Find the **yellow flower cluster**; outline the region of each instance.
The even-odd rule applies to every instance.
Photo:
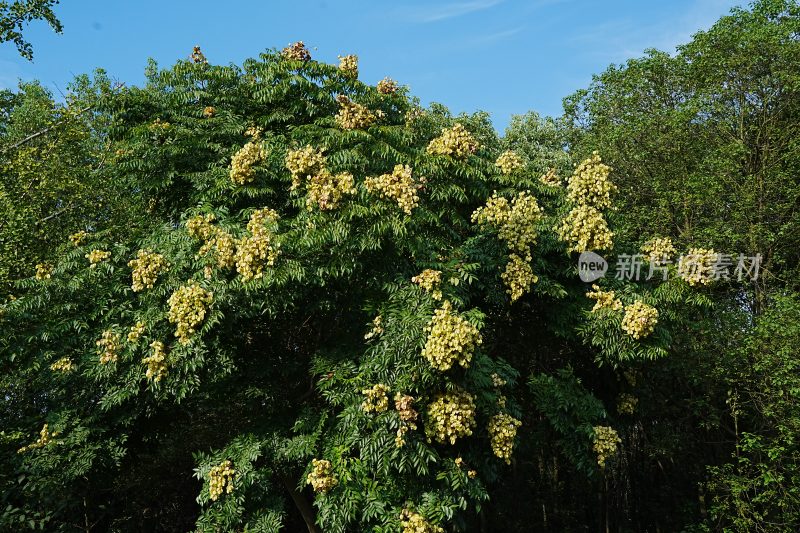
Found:
[[[353,175],[347,172],[335,174],[330,173],[327,169],[323,169],[308,180],[307,189],[306,207],[310,211],[316,206],[323,211],[335,210],[343,199],[345,195],[351,195],[356,193],[355,182]]]
[[[282,55],[285,59],[297,61],[310,61],[311,56],[303,41],[298,41],[286,47],[282,50]]]
[[[429,334],[421,355],[426,358],[433,367],[441,371],[448,371],[455,362],[465,368],[469,367],[475,347],[482,343],[482,338],[477,328],[464,319],[452,312],[452,306],[449,301],[445,301],[441,308],[436,310],[431,320],[424,330]]]
[[[491,376],[493,386],[497,388],[504,387],[507,383],[508,382],[499,375],[500,374],[495,373],[494,372]]]
[[[128,266],[132,268],[132,291],[137,292],[152,288],[156,282],[160,273],[170,267],[168,263],[161,254],[155,253],[147,249],[142,249],[137,252],[137,258],[129,261]]]
[[[233,481],[237,471],[232,468],[232,461],[226,460],[220,464],[211,468],[209,472],[209,499],[216,502],[223,493],[231,494],[234,490]]]
[[[338,482],[332,474],[332,466],[329,460],[322,459],[312,459],[313,470],[307,475],[307,483],[312,485],[313,491],[325,493],[337,485]]]
[[[208,239],[198,251],[198,256],[204,256],[213,253],[218,268],[230,268],[235,263],[236,245],[236,240],[227,232],[217,227],[212,226],[210,235]]]
[[[528,261],[532,260],[529,247],[535,243],[537,236],[536,225],[542,217],[542,212],[535,197],[526,191],[520,192],[510,203],[506,198],[498,197],[496,193],[487,201],[486,205],[477,209],[472,215],[472,221],[477,223],[491,226],[497,229],[499,238],[505,241],[510,250],[524,257]]]
[[[651,263],[669,260],[673,257],[676,252],[676,250],[671,239],[667,237],[665,238],[655,238],[642,245],[641,250],[645,256],[646,260]]]
[[[200,46],[194,46],[193,51],[190,57],[194,63],[207,63],[207,59],[202,52]]]
[[[23,453],[29,450],[41,448],[53,442],[53,438],[58,435],[58,432],[49,432],[48,424],[44,424],[40,432],[39,438],[31,444],[22,447],[17,450],[17,453]]]
[[[358,78],[358,55],[346,55],[344,56],[337,56],[340,61],[338,68],[345,76],[353,78]]]
[[[555,168],[551,168],[544,174],[538,180],[543,184],[547,186],[554,187],[561,187],[561,178],[559,177]]]
[[[388,408],[389,402],[387,394],[389,390],[388,386],[381,384],[376,384],[371,388],[363,389],[362,394],[366,397],[362,404],[362,409],[366,412],[377,412],[375,413],[385,412]]]
[[[640,339],[646,337],[652,333],[658,321],[658,311],[653,307],[639,300],[625,307],[625,313],[622,322],[622,329],[635,339]]]
[[[444,533],[444,529],[427,521],[421,514],[412,511],[408,509],[403,509],[400,516],[400,521],[402,529],[402,533]]]
[[[616,453],[619,444],[622,442],[617,433],[613,428],[606,426],[594,426],[594,439],[593,449],[597,456],[598,465],[604,469],[606,461]]]
[[[85,255],[85,258],[89,259],[90,264],[90,268],[94,268],[98,264],[110,258],[111,254],[110,252],[96,249]]]
[[[164,344],[159,341],[154,341],[149,345],[152,349],[151,355],[143,359],[142,363],[147,365],[146,376],[148,379],[152,379],[154,382],[158,382],[167,376],[168,370],[166,362],[166,353]]]
[[[35,279],[40,280],[50,279],[53,270],[53,266],[47,263],[38,263],[35,267],[36,271],[35,274]]]
[[[121,347],[119,334],[116,333],[111,330],[105,330],[102,334],[100,339],[95,342],[99,349],[98,352],[100,364],[115,363],[118,359],[118,354]]]
[[[491,444],[494,454],[509,464],[517,430],[521,425],[521,421],[505,413],[501,413],[494,416],[490,419],[488,430],[491,438]]]
[[[231,162],[230,177],[233,183],[237,185],[242,185],[251,182],[255,179],[255,167],[259,164],[263,162],[266,156],[264,149],[259,141],[254,140],[245,144],[232,158]]]
[[[495,165],[500,169],[502,174],[509,175],[518,170],[524,167],[523,159],[515,152],[511,150],[506,150],[497,158]]]
[[[561,240],[569,244],[569,251],[581,252],[591,250],[611,249],[613,234],[609,229],[601,210],[612,207],[611,196],[618,189],[609,179],[611,168],[603,163],[596,150],[591,156],[578,165],[569,180],[567,187],[567,199],[573,206],[560,225],[555,228]]]
[[[587,204],[599,209],[612,207],[611,195],[617,191],[617,187],[608,179],[612,168],[604,164],[596,150],[592,155],[577,166],[570,179],[567,188],[567,199],[571,202],[577,204]]]
[[[397,92],[399,88],[397,82],[389,77],[386,77],[377,84],[377,89],[380,94],[393,94]]]
[[[239,239],[235,254],[235,259],[237,271],[245,282],[262,277],[264,266],[273,266],[280,253],[280,248],[273,240],[273,236],[268,225],[276,222],[280,216],[274,210],[267,208],[262,208],[251,215],[247,228],[251,235]]]
[[[406,126],[410,126],[419,119],[425,116],[425,111],[417,106],[413,106],[406,112],[404,117]]]
[[[326,161],[322,151],[318,150],[308,144],[303,148],[289,151],[286,158],[286,166],[292,176],[293,181],[291,190],[297,189],[304,180],[309,179],[324,168]]]
[[[464,437],[472,435],[472,431],[476,424],[475,419],[475,408],[474,397],[465,391],[458,391],[437,395],[434,401],[428,405],[427,414],[426,433],[429,440],[434,439],[441,443],[449,443],[454,445],[459,437]]]
[[[636,407],[638,403],[638,399],[634,396],[627,393],[623,393],[618,396],[617,403],[617,410],[620,414],[624,414],[631,415],[635,412]]]
[[[410,166],[397,164],[391,174],[386,174],[376,177],[366,177],[364,184],[368,192],[381,196],[380,198],[389,198],[397,202],[398,206],[407,214],[410,215],[412,211],[419,203],[419,198],[417,192],[421,185],[416,182],[412,176],[412,170]]]
[[[176,324],[175,336],[183,344],[188,343],[191,337],[205,318],[208,306],[213,302],[213,295],[194,281],[190,281],[176,290],[170,297],[168,301],[169,307],[168,318],[169,322]]]
[[[85,243],[88,238],[90,234],[85,231],[79,231],[74,233],[69,236],[69,240],[76,246],[80,246]]]
[[[589,205],[581,204],[571,209],[560,226],[556,228],[561,240],[572,245],[567,250],[579,252],[594,250],[610,250],[613,246],[613,236],[601,211]]]
[[[337,124],[343,129],[363,129],[369,127],[378,118],[378,114],[374,113],[364,106],[360,104],[353,102],[345,95],[338,95],[337,100],[340,107],[338,112],[335,117]]]
[[[212,106],[208,106],[204,108],[203,113],[203,117],[206,118],[211,118],[215,116],[216,114],[216,108]]]
[[[157,132],[162,132],[167,130],[171,127],[170,123],[166,121],[162,121],[160,118],[156,118],[154,122],[151,123],[148,127],[150,131]]]
[[[213,233],[216,229],[212,224],[216,218],[213,213],[202,215],[198,215],[191,218],[186,222],[187,233],[192,237],[201,240],[207,240]]]
[[[432,140],[427,147],[427,153],[434,155],[448,155],[455,158],[462,159],[476,152],[480,147],[478,142],[466,128],[461,123],[457,123],[452,127],[443,129],[440,136]]]
[[[593,290],[586,293],[587,297],[596,301],[592,311],[593,312],[606,308],[616,311],[622,309],[623,306],[621,300],[615,297],[615,291],[602,291],[598,285],[594,284],[592,286]]]
[[[366,334],[365,333],[364,339],[367,340],[371,339],[383,333],[384,329],[382,325],[382,315],[377,315],[372,322],[373,326],[371,330]]]
[[[507,288],[506,292],[510,295],[512,303],[530,290],[531,285],[538,282],[538,277],[533,272],[531,265],[517,254],[513,253],[509,257],[509,262],[507,263],[505,271],[500,275]]]
[[[398,392],[394,398],[395,405],[400,421],[400,425],[397,431],[395,442],[397,447],[402,447],[405,443],[404,435],[409,431],[417,429],[416,421],[418,417],[418,412],[413,408],[414,398],[409,395],[404,395]]]
[[[427,292],[432,292],[432,295],[435,300],[439,300],[442,298],[442,294],[438,287],[441,282],[441,271],[430,269],[425,269],[418,275],[411,278],[412,283],[418,284],[421,288]]]
[[[714,265],[717,260],[717,254],[713,249],[695,248],[690,248],[687,253],[679,262],[678,269],[679,276],[685,280],[690,286],[703,285],[707,285],[713,282]]]
[[[495,228],[498,232],[498,237],[505,242],[511,252],[505,271],[501,275],[513,302],[530,290],[530,286],[538,281],[538,277],[534,274],[530,263],[532,259],[530,248],[535,242],[538,235],[536,225],[542,217],[542,212],[535,197],[524,191],[519,193],[511,202],[495,193],[487,202],[485,206],[478,208],[472,215],[473,222]]]
[[[49,366],[52,371],[56,371],[64,373],[68,373],[72,371],[75,366],[72,360],[68,357],[62,357]]]
[[[146,325],[143,321],[138,321],[135,325],[131,327],[129,332],[127,335],[127,342],[134,345],[145,331]]]

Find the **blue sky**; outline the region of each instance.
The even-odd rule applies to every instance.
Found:
[[[75,74],[91,72],[96,66],[106,69],[112,77],[128,84],[141,84],[147,57],[154,57],[163,67],[188,56],[195,43],[200,45],[211,63],[238,63],[269,47],[282,47],[298,39],[307,42],[315,59],[335,62],[338,54],[354,53],[360,56],[360,78],[373,84],[387,75],[408,86],[425,103],[439,101],[455,112],[488,110],[496,127],[503,130],[512,115],[534,110],[546,115],[560,115],[562,98],[589,83],[592,76],[610,65],[639,55],[648,47],[669,51],[743,2],[728,0],[550,0],[356,1],[309,0],[303,1],[179,1],[63,0],[56,10],[64,25],[64,35],[55,35],[45,23],[35,23],[26,33],[34,48],[34,63],[21,59],[11,43],[0,44],[0,88],[15,86],[18,79],[39,79],[57,95]]]

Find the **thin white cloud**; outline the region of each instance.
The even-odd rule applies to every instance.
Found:
[[[523,30],[523,27],[518,27],[486,35],[478,36],[472,40],[471,44],[486,44],[505,39],[519,33]]]
[[[412,19],[419,22],[428,23],[440,21],[454,18],[475,12],[489,9],[499,4],[505,0],[472,0],[470,1],[459,2],[442,5],[432,5],[421,8],[410,13]]]

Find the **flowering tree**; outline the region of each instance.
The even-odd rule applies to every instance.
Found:
[[[484,507],[514,463],[529,474],[539,448],[553,446],[589,481],[601,477],[623,442],[613,427],[618,411],[603,408],[618,397],[594,393],[575,376],[598,374],[598,365],[615,381],[634,366],[667,354],[670,328],[694,292],[680,277],[638,286],[612,279],[592,292],[578,278],[572,251],[611,249],[612,170],[594,153],[567,176],[538,172],[525,155],[504,148],[483,114],[455,119],[439,106],[423,111],[399,84],[387,79],[372,87],[359,81],[356,56],[343,56],[339,66],[314,61],[302,42],[246,61],[242,67],[210,65],[199,49],[167,71],[150,66],[148,85],[108,96],[110,179],[124,180],[146,208],[149,222],[122,236],[99,227],[79,228],[53,265],[18,284],[20,297],[2,306],[3,360],[16,379],[27,382],[36,397],[9,397],[3,461],[29,479],[23,486],[5,479],[10,509],[3,520],[31,519],[65,531],[75,522],[139,529],[174,520],[163,500],[171,489],[197,497],[197,529],[271,531],[302,518],[309,531],[444,531],[502,519]],[[56,489],[67,498],[57,507],[49,500]],[[628,393],[622,413],[635,409],[636,399]]]

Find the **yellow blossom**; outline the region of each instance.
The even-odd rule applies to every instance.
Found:
[[[456,362],[465,368],[469,367],[474,349],[482,343],[482,338],[477,328],[464,319],[452,312],[452,306],[449,301],[445,301],[441,308],[436,310],[433,317],[425,329],[428,335],[422,354],[431,364],[435,368],[441,371],[447,371]]]
[[[303,41],[298,41],[286,47],[282,50],[282,55],[286,60],[301,61],[310,61],[311,56]]]
[[[120,339],[120,335],[110,330],[106,330],[102,334],[100,339],[95,342],[99,349],[98,352],[100,364],[115,363],[118,359],[118,354],[121,348]]]
[[[560,187],[562,184],[561,179],[558,175],[555,168],[551,168],[544,174],[538,180],[543,184],[550,187]]]
[[[80,246],[85,243],[88,238],[90,234],[85,231],[79,231],[74,233],[69,236],[69,240],[76,246]]]
[[[273,266],[281,252],[278,244],[274,242],[274,236],[270,229],[270,225],[274,224],[279,218],[278,213],[268,207],[253,212],[247,227],[250,235],[239,239],[235,255],[235,259],[237,271],[245,282],[262,277],[264,267]]]
[[[41,280],[50,279],[52,274],[53,266],[48,263],[39,263],[35,265],[36,270],[35,277],[37,280]]]
[[[321,150],[317,150],[313,146],[308,145],[299,149],[289,151],[286,158],[286,166],[293,178],[292,189],[293,190],[300,186],[302,182],[317,174],[324,168],[326,160]]]
[[[509,257],[509,262],[507,263],[505,271],[501,275],[501,277],[507,287],[507,293],[510,295],[512,303],[530,290],[531,285],[538,282],[538,277],[533,272],[531,265],[518,255],[513,253]]]
[[[216,108],[212,106],[208,106],[204,108],[203,113],[203,117],[206,118],[211,118],[215,116],[216,114]]]
[[[233,156],[231,162],[230,177],[233,183],[237,185],[242,185],[251,182],[255,179],[255,167],[264,161],[266,154],[260,142],[255,140],[247,143]]]
[[[617,411],[621,414],[632,415],[637,407],[638,399],[632,395],[627,393],[623,393],[618,396],[617,403]]]
[[[439,301],[442,297],[442,293],[438,288],[441,282],[441,271],[430,269],[425,269],[418,275],[411,278],[412,283],[418,284],[421,288],[427,292],[432,293],[434,299]]]
[[[535,197],[526,191],[518,193],[510,202],[505,197],[498,197],[496,193],[487,201],[486,205],[477,209],[472,215],[473,222],[492,227],[498,230],[498,237],[506,243],[510,250],[530,261],[530,248],[536,241],[538,234],[536,226],[542,217],[542,212]]]
[[[690,248],[686,255],[682,256],[678,265],[678,274],[683,279],[691,286],[702,285],[707,285],[713,282],[714,266],[719,255],[712,249],[698,248]]]
[[[323,493],[328,491],[337,485],[338,482],[333,475],[330,461],[323,459],[312,459],[312,470],[307,477],[307,483],[312,485],[313,491]]]
[[[62,357],[49,366],[51,370],[60,372],[64,373],[68,373],[72,371],[75,366],[72,360],[68,357]]]
[[[345,95],[338,95],[337,100],[340,107],[335,119],[339,127],[343,129],[364,129],[373,124],[380,114],[373,112],[366,107],[360,104],[353,102]]]
[[[653,307],[639,300],[625,307],[625,313],[622,322],[622,329],[635,339],[640,339],[648,336],[653,332],[658,320],[658,311]]]
[[[353,78],[358,78],[358,55],[346,55],[344,56],[337,56],[340,61],[339,65],[339,69],[345,76]]]
[[[90,264],[90,268],[95,268],[97,264],[105,261],[111,257],[111,252],[96,249],[85,255],[85,258],[89,259]]]
[[[488,429],[491,439],[492,450],[496,456],[502,459],[508,464],[510,464],[510,459],[518,427],[521,426],[521,422],[515,418],[505,413],[501,413],[496,415],[490,420]]]
[[[446,155],[460,159],[466,158],[468,155],[473,154],[480,148],[479,144],[469,131],[460,123],[456,123],[453,127],[443,129],[441,135],[430,142],[427,148],[428,154],[441,155]]]
[[[587,297],[596,301],[592,311],[593,312],[606,308],[616,311],[622,309],[622,303],[619,299],[615,297],[615,291],[602,291],[598,285],[595,284],[591,286],[593,290],[586,293]]]
[[[380,94],[395,94],[398,90],[398,85],[396,81],[388,77],[387,76],[377,84],[377,89]]]
[[[594,439],[593,449],[597,455],[597,463],[603,469],[607,460],[616,454],[618,445],[622,442],[617,433],[613,428],[606,426],[593,426],[594,435]]]
[[[159,341],[153,341],[150,345],[152,352],[150,356],[143,358],[142,363],[147,365],[146,376],[148,379],[152,379],[154,382],[158,382],[166,376],[168,372],[168,368],[166,362],[166,353],[164,344]]]
[[[236,471],[232,467],[232,461],[226,460],[220,464],[211,468],[208,475],[209,481],[209,496],[210,500],[215,501],[224,493],[231,494],[234,489],[233,480],[236,475]]]
[[[135,325],[131,327],[127,336],[127,341],[131,344],[135,344],[144,332],[146,328],[145,322],[137,321]]]
[[[433,439],[441,443],[455,444],[458,438],[472,435],[473,429],[476,425],[475,418],[475,408],[474,397],[465,391],[455,391],[442,394],[438,394],[433,402],[428,405],[425,431],[429,440]]]
[[[370,412],[380,413],[386,411],[388,408],[389,402],[387,394],[389,392],[389,388],[383,384],[377,384],[370,388],[362,390],[362,394],[366,397],[362,404],[362,410],[369,413]]]
[[[17,450],[17,453],[23,453],[29,450],[35,449],[42,448],[47,445],[53,443],[53,437],[57,436],[59,432],[50,432],[48,424],[44,424],[40,431],[39,438],[31,444],[24,446]]]
[[[155,253],[147,249],[142,249],[137,252],[137,258],[129,261],[128,266],[132,268],[132,291],[137,292],[152,288],[156,282],[160,273],[169,268],[169,264],[161,254]]]
[[[168,301],[169,307],[168,318],[170,322],[176,324],[175,335],[182,344],[188,343],[191,337],[204,320],[209,306],[213,300],[213,295],[193,280],[176,290],[170,297]]]
[[[666,237],[667,238],[654,238],[642,245],[641,249],[647,261],[652,263],[663,262],[670,260],[676,252],[676,250],[670,238]]]
[[[444,533],[444,529],[427,521],[422,515],[408,509],[403,509],[400,516],[400,521],[402,529],[402,533]]]
[[[524,164],[521,157],[515,152],[511,150],[506,150],[497,158],[495,165],[500,169],[502,174],[509,175],[524,167]]]
[[[368,192],[378,195],[382,198],[388,198],[394,200],[398,205],[406,214],[410,215],[412,211],[419,203],[419,198],[417,192],[421,187],[422,183],[417,183],[412,176],[412,170],[410,166],[397,164],[391,174],[386,174],[376,177],[366,177],[364,184]]]
[[[346,195],[352,195],[356,193],[355,182],[353,175],[349,173],[341,173],[334,175],[324,168],[317,174],[311,177],[308,181],[307,188],[306,207],[310,212],[315,206],[324,211],[329,211],[337,208]]]
[[[384,329],[382,325],[382,315],[377,315],[372,322],[372,328],[366,335],[365,333],[364,339],[367,340],[371,339],[383,333]]]

